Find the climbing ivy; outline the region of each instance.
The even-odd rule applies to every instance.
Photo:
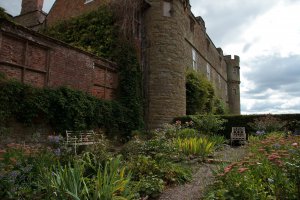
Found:
[[[141,83],[142,77],[140,67],[137,58],[137,54],[133,45],[134,43],[123,37],[114,14],[110,8],[106,6],[102,6],[97,10],[70,20],[61,22],[53,26],[42,31],[43,33],[89,52],[116,62],[119,67],[119,89],[118,102],[122,105],[127,108],[126,117],[127,126],[122,130],[128,133],[133,130],[143,128],[143,107],[141,91],[142,87]]]
[[[122,106],[119,102],[102,100],[92,96],[83,92],[64,87],[54,89],[44,88],[46,89],[37,88],[12,80],[9,81],[2,78],[0,80],[0,127],[5,125],[11,119],[15,119],[18,121],[27,125],[31,125],[34,123],[43,123],[50,124],[55,131],[62,132],[66,130],[84,130],[94,128],[104,128],[108,133],[119,132],[123,130],[130,130],[129,124],[126,121],[126,116],[127,108]]]
[[[227,112],[226,107],[224,102],[215,95],[214,87],[213,86],[202,74],[197,72],[193,70],[188,70],[186,74],[186,103],[187,115],[200,114],[204,114],[208,113],[215,114],[226,114]]]

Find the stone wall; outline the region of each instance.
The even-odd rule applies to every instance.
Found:
[[[230,55],[225,57],[227,64],[228,83],[228,87],[229,105],[229,109],[231,114],[239,114],[241,113],[240,108],[240,66],[239,68],[240,59],[238,56],[234,56],[233,60]]]
[[[107,60],[98,57],[73,47],[20,26],[15,25],[7,21],[0,21],[1,28],[0,31],[0,72],[5,73],[7,77],[38,87],[51,87],[68,86],[94,95],[99,98],[107,99],[111,99],[115,98],[115,93],[117,88],[118,82],[117,68],[115,64]]]
[[[149,0],[151,6],[146,11],[144,25],[145,30],[146,50],[144,55],[146,58],[146,64],[144,67],[144,74],[146,87],[145,91],[146,95],[146,109],[147,123],[150,129],[159,127],[164,123],[170,122],[174,117],[186,114],[185,72],[187,68],[192,68],[204,74],[213,84],[216,90],[217,96],[223,100],[235,112],[240,109],[239,92],[234,99],[231,92],[231,99],[228,94],[229,88],[229,84],[232,88],[232,80],[228,78],[228,67],[230,60],[224,58],[222,48],[216,48],[206,32],[205,24],[201,17],[195,17],[191,11],[188,1],[175,0],[171,1],[165,0]],[[239,88],[239,82],[235,82],[234,87]],[[208,72],[207,68],[211,69]]]
[[[184,51],[184,45],[185,43],[183,34],[185,30],[184,23],[184,9],[182,5],[179,1],[173,1],[173,11],[170,17],[166,16],[163,16],[163,2],[158,0],[153,0],[151,3],[151,7],[145,12],[145,31],[147,43],[146,53],[147,59],[145,78],[147,79],[147,89],[146,93],[147,105],[146,109],[147,123],[150,129],[160,127],[164,123],[171,122],[174,117],[181,116],[186,114],[185,74]]]

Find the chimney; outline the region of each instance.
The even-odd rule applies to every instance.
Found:
[[[46,13],[45,13],[42,11],[44,0],[22,0],[22,5],[21,14],[15,17],[14,16],[14,21],[28,28],[30,28],[34,30],[38,30],[44,26],[44,22],[46,18]]]
[[[30,12],[39,11],[41,12],[43,7],[44,0],[22,0],[22,6],[21,15],[25,14]]]

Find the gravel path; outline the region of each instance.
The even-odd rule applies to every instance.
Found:
[[[211,185],[214,181],[213,171],[217,169],[218,165],[216,164],[203,163],[195,166],[193,170],[193,178],[191,182],[181,185],[166,189],[160,196],[159,200],[197,200],[201,199],[204,190],[206,186]],[[219,151],[214,154],[214,159],[216,159],[228,162],[232,162],[237,161],[244,157],[246,153],[246,149],[242,146],[243,147],[232,148],[229,146],[225,146],[223,150]]]

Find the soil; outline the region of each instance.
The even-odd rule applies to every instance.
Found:
[[[198,200],[202,198],[205,188],[210,185],[214,182],[214,177],[213,172],[217,170],[220,166],[220,162],[216,162],[211,163],[205,162],[207,163],[200,163],[196,164],[193,168],[193,178],[191,182],[181,185],[169,188],[164,191],[159,198],[159,200]],[[224,148],[220,151],[215,152],[214,157],[213,155],[214,160],[221,161],[223,163],[228,163],[237,161],[241,159],[245,156],[246,152],[245,146],[236,147],[224,146]]]

